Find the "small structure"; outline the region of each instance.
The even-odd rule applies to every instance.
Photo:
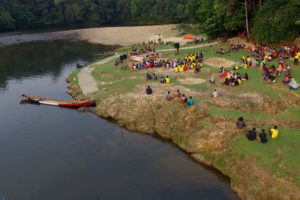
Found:
[[[194,36],[191,34],[186,34],[188,35],[184,35],[183,39],[194,39]]]

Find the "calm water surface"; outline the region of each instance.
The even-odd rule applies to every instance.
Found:
[[[18,91],[34,95],[67,99],[72,98],[65,93],[67,85],[64,80],[72,71],[77,62],[86,63],[94,60],[93,55],[114,48],[79,42],[57,41],[55,42],[41,42],[0,48],[0,196],[5,195],[7,200],[61,200],[146,199],[199,199],[204,200],[237,199],[236,195],[230,190],[228,179],[196,163],[177,148],[170,144],[146,135],[130,132],[116,125],[89,113],[81,113],[76,110],[40,105],[20,104],[20,100],[17,96]]]

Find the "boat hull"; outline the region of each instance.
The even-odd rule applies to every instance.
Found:
[[[23,94],[19,94],[19,96],[23,99],[28,101],[37,103],[47,105],[65,107],[72,107],[76,108],[81,107],[88,107],[92,105],[93,104],[93,100],[82,101],[74,100],[61,100],[49,98],[33,96]]]

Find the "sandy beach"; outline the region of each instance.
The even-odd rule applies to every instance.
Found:
[[[108,45],[118,45],[125,46],[133,44],[141,43],[144,41],[157,40],[159,36],[165,41],[185,43],[182,37],[176,37],[179,32],[176,28],[176,24],[171,24],[169,25],[141,26],[115,27],[94,28],[84,29],[79,29],[64,31],[41,33],[28,34],[8,35],[0,35],[0,46],[4,46],[23,43],[38,41],[46,41],[67,39],[76,40],[86,40],[92,43]]]

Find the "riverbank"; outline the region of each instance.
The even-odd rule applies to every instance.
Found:
[[[86,29],[81,29],[62,31],[43,33],[28,34],[16,33],[12,35],[7,34],[0,36],[0,46],[4,46],[16,44],[32,42],[41,41],[64,40],[85,40],[91,43],[97,44],[110,45],[118,45],[125,46],[133,44],[138,43],[146,42],[152,40],[158,40],[159,33],[161,38],[165,41],[175,42],[186,43],[182,37],[177,37],[179,33],[180,33],[175,24],[168,25],[139,26],[117,27],[92,28]]]
[[[298,107],[300,103],[300,96],[299,91],[291,92],[279,81],[272,84],[266,84],[261,79],[261,72],[254,68],[238,70],[240,74],[247,72],[250,77],[248,81],[237,87],[221,87],[222,79],[217,79],[217,84],[211,85],[208,81],[211,76],[218,77],[218,61],[227,61],[229,68],[231,62],[235,63],[239,61],[241,56],[251,55],[244,51],[229,54],[221,55],[215,53],[220,46],[216,44],[212,47],[196,47],[192,49],[182,50],[179,55],[175,55],[173,51],[166,50],[162,53],[165,58],[183,58],[186,53],[203,50],[205,57],[205,66],[200,73],[187,72],[183,73],[175,73],[170,69],[159,68],[145,71],[121,70],[121,66],[115,67],[113,60],[97,65],[89,72],[97,83],[97,92],[83,95],[78,82],[78,74],[85,69],[75,70],[68,79],[70,83],[68,92],[75,98],[81,99],[93,97],[97,102],[97,106],[93,111],[101,117],[113,119],[122,126],[133,131],[151,134],[157,134],[164,138],[169,139],[200,162],[219,170],[231,179],[231,187],[243,199],[300,199],[299,181],[300,173],[299,162],[296,158],[300,153],[297,142],[300,138],[299,130],[300,126],[300,111]],[[249,142],[244,135],[246,130],[237,130],[235,123],[239,116],[245,117],[247,129],[255,127],[260,131],[261,127],[267,129],[275,125],[279,125],[280,137],[276,140],[269,139],[268,143],[263,145],[255,142]],[[189,96],[193,96],[196,106],[186,108],[176,99],[170,102],[165,100],[165,95],[169,90],[173,95],[177,89]],[[155,72],[159,77],[169,75],[171,79],[171,84],[161,84],[156,81],[145,80],[145,74]],[[288,60],[295,78],[300,77],[300,71]],[[153,95],[147,96],[144,91],[148,84],[154,91]],[[216,87],[220,97],[212,99],[211,94]],[[269,65],[277,63],[273,61]]]

